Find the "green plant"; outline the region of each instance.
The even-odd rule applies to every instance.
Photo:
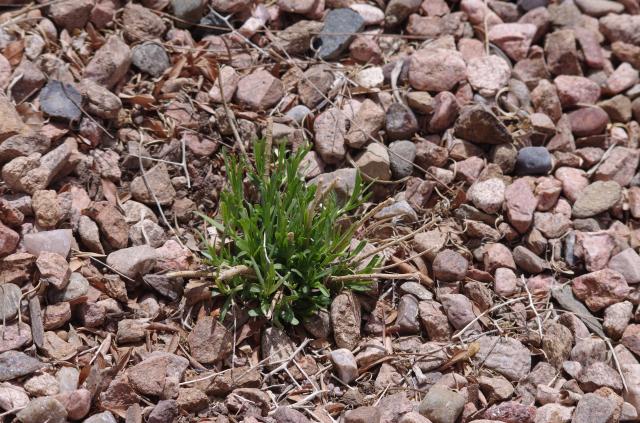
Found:
[[[320,187],[306,183],[300,176],[300,168],[306,149],[291,154],[282,146],[272,152],[265,142],[257,142],[254,147],[254,166],[244,157],[237,159],[225,153],[225,160],[228,186],[220,195],[218,215],[214,218],[204,216],[206,221],[217,229],[220,242],[208,244],[205,256],[208,264],[218,271],[214,294],[226,297],[221,315],[222,319],[232,303],[250,307],[250,315],[272,318],[275,324],[298,324],[301,319],[330,304],[332,293],[344,288],[362,290],[369,286],[364,280],[350,280],[332,283],[334,277],[354,274],[352,259],[362,251],[365,243],[361,241],[356,248],[349,248],[359,223],[342,224],[363,202],[363,184],[358,174],[353,193],[343,205],[339,204],[331,187]],[[359,273],[370,273],[377,263],[375,255]],[[222,270],[245,268],[240,272],[231,272],[232,277],[220,277]]]

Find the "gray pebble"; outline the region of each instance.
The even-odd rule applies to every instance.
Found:
[[[413,165],[416,155],[416,145],[411,141],[401,140],[393,142],[389,145],[389,149],[390,165],[392,173],[394,179],[400,179],[412,174],[413,170]]]
[[[82,94],[72,85],[55,80],[50,80],[45,87],[41,90],[39,99],[41,106],[41,110],[48,116],[54,118],[70,121],[79,121],[81,117],[82,112],[79,106],[82,104]]]
[[[354,33],[360,32],[364,27],[364,20],[359,13],[351,9],[345,8],[335,9],[328,12],[325,18],[324,27],[317,41],[319,42],[318,51],[318,55],[322,60],[335,59],[347,48],[354,37]]]
[[[148,42],[135,46],[132,50],[132,64],[141,71],[149,74],[154,77],[160,76],[171,64],[169,57],[165,50],[161,45],[154,42]]]

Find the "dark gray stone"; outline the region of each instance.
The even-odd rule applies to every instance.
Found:
[[[400,179],[412,174],[413,170],[413,165],[416,155],[416,145],[411,141],[401,140],[393,142],[389,145],[389,150],[390,166],[392,173],[394,179]]]
[[[552,160],[551,155],[545,147],[525,147],[518,151],[516,166],[516,172],[520,175],[543,175],[548,173],[552,168]]]
[[[318,51],[318,56],[322,59],[335,59],[347,48],[354,37],[354,34],[360,32],[364,27],[364,20],[359,13],[351,9],[346,8],[330,10],[326,16],[323,30],[321,32],[315,46]]]
[[[511,143],[513,139],[507,127],[495,115],[488,107],[481,105],[465,107],[459,115],[454,126],[454,135],[468,141],[480,144],[489,144],[496,145],[506,143]]]
[[[41,105],[41,109],[48,117],[70,121],[79,121],[82,115],[80,107],[82,103],[82,94],[72,85],[55,80],[50,80],[45,87],[41,90],[39,99]]]
[[[420,324],[418,318],[418,301],[412,294],[404,294],[399,301],[396,323],[399,331],[403,334],[415,334],[420,332]]]
[[[400,103],[393,103],[388,108],[386,112],[386,128],[387,137],[391,140],[396,140],[409,139],[418,131],[418,122],[413,112],[406,106]]]
[[[179,414],[179,411],[177,401],[173,400],[160,400],[150,414],[147,421],[149,423],[165,423],[172,422],[176,419]]]
[[[183,291],[183,283],[178,279],[168,277],[164,275],[159,275],[150,274],[142,276],[144,281],[160,294],[173,301],[175,301],[182,297]]]
[[[183,28],[189,27],[194,23],[198,23],[204,14],[206,3],[204,0],[172,0],[171,3],[174,16],[180,20],[176,22],[176,25]]]
[[[154,42],[146,42],[136,46],[132,50],[132,64],[141,71],[149,74],[154,77],[160,76],[171,64],[169,57],[165,50],[161,45]]]
[[[0,355],[0,381],[5,381],[30,374],[40,369],[46,365],[37,359],[17,351],[6,351]]]

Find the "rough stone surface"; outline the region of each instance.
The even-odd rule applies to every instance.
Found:
[[[227,329],[214,318],[208,317],[199,319],[193,330],[187,339],[189,343],[192,355],[200,362],[206,364],[216,362],[225,358],[231,351],[231,334]]]
[[[512,338],[505,338],[494,336],[484,336],[477,340],[480,344],[480,349],[474,358],[475,361],[485,364],[484,366],[501,374],[510,380],[515,381],[522,379],[528,375],[531,369],[531,357],[526,347],[516,340]]]
[[[134,47],[131,52],[132,58],[132,64],[141,71],[145,72],[154,77],[160,76],[171,64],[169,57],[164,49],[160,44],[153,42],[145,42]]]
[[[621,187],[617,182],[611,181],[604,182],[602,181],[596,181],[584,188],[581,193],[577,197],[572,209],[572,215],[577,218],[583,218],[595,216],[606,211],[615,205],[621,199]]]
[[[462,412],[465,402],[465,398],[460,394],[440,385],[434,385],[427,393],[423,400],[420,403],[418,410],[424,416],[433,421],[443,423],[454,423]]]
[[[489,110],[483,106],[474,106],[463,109],[455,123],[454,130],[455,135],[469,141],[481,144],[501,144],[511,142],[511,136],[505,125]]]

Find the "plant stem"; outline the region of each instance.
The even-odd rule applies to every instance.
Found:
[[[253,269],[244,265],[239,265],[227,269],[219,273],[212,272],[208,271],[196,270],[178,271],[165,274],[166,277],[171,278],[197,278],[210,277],[215,278],[220,281],[225,281],[233,278],[237,276],[255,276],[255,273]]]
[[[334,276],[329,278],[329,282],[342,282],[358,280],[386,279],[399,279],[403,280],[412,279],[417,279],[419,280],[423,279],[423,275],[419,271],[418,272],[406,274],[402,273],[394,273],[390,274],[384,273],[358,274],[338,276]]]

